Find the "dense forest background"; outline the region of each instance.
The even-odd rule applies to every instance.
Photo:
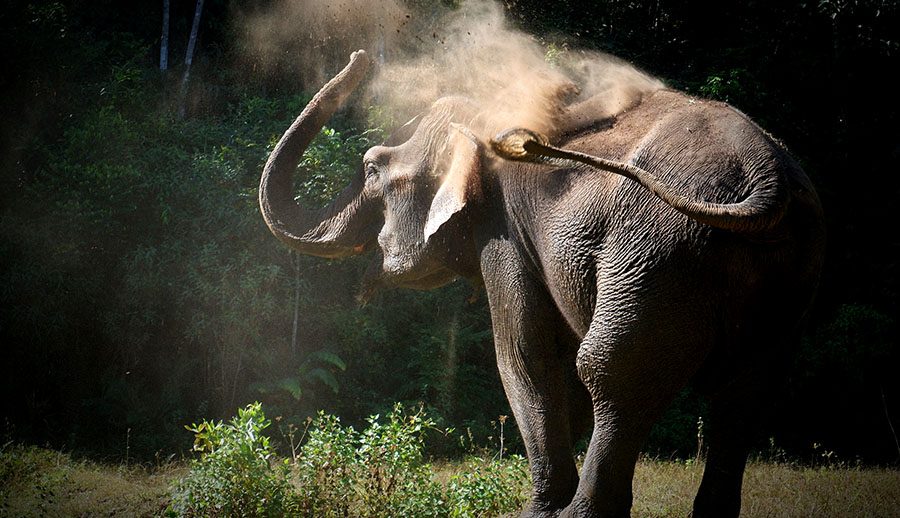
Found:
[[[263,0],[207,0],[202,8],[189,80],[185,81],[185,59],[197,4],[192,0],[171,0],[167,71],[159,70],[163,2],[95,0],[44,2],[7,0],[0,11],[0,44],[5,52],[0,84],[0,381],[4,439],[40,443],[96,456],[145,458],[187,450],[192,439],[182,426],[206,418],[225,418],[250,401],[261,400],[268,414],[299,426],[319,408],[357,424],[368,415],[388,412],[395,401],[423,405],[440,424],[470,431],[475,442],[495,441],[501,415],[509,414],[494,363],[490,321],[484,297],[469,301],[474,288],[461,280],[433,292],[388,291],[361,308],[354,299],[365,260],[324,260],[293,255],[270,235],[257,211],[256,188],[267,154],[316,88],[322,71],[298,71],[291,44],[321,52],[328,76],[347,59],[338,37],[315,40],[300,26],[284,52],[262,63],[248,50],[239,21],[278,2]],[[900,457],[900,387],[897,319],[900,242],[897,220],[900,105],[893,77],[900,67],[900,2],[895,0],[725,1],[508,1],[503,4],[512,23],[537,38],[549,54],[589,49],[612,53],[663,79],[669,86],[736,105],[784,142],[815,182],[825,207],[830,232],[826,270],[807,333],[761,450],[802,460],[824,454],[871,463],[896,463]],[[296,189],[304,204],[322,204],[355,172],[360,154],[397,122],[379,106],[357,106],[339,113],[311,147],[301,166],[310,173]],[[647,451],[665,456],[694,454],[704,403],[685,392],[655,430]],[[464,8],[465,2],[401,1],[418,27],[428,28],[444,11]],[[507,423],[507,445],[517,446]],[[452,443],[434,450],[452,454]]]

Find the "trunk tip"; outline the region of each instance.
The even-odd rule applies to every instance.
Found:
[[[358,60],[363,60],[368,64],[368,56],[366,51],[360,48],[359,50],[352,52],[350,56],[350,63],[354,62]]]

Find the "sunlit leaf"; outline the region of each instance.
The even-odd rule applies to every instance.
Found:
[[[303,392],[301,386],[300,379],[296,377],[290,377],[281,379],[278,383],[278,386],[283,389],[288,390],[295,399],[299,400],[301,397]]]
[[[323,383],[332,389],[334,393],[338,393],[339,387],[338,382],[334,375],[330,372],[324,369],[318,368],[308,371],[307,376],[317,378]]]

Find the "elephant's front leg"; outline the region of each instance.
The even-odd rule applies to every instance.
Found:
[[[532,498],[528,508],[522,512],[522,517],[554,517],[571,501],[578,484],[578,476],[573,457],[572,446],[590,420],[590,398],[573,369],[564,369],[565,349],[576,347],[566,329],[549,296],[520,268],[506,264],[496,268],[504,273],[503,278],[485,279],[485,286],[489,296],[499,372],[527,451],[533,482]]]

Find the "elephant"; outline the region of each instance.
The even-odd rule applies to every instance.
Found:
[[[430,290],[458,278],[469,279],[487,294],[499,374],[526,449],[533,488],[522,517],[622,517],[630,514],[634,468],[653,425],[681,390],[688,386],[710,400],[705,470],[693,504],[693,517],[736,517],[740,512],[743,471],[757,431],[783,380],[820,279],[825,236],[822,207],[809,179],[780,143],[732,106],[661,88],[620,114],[553,138],[526,129],[510,129],[487,142],[470,129],[485,109],[462,97],[443,98],[365,153],[359,171],[329,205],[316,209],[302,207],[293,199],[292,180],[305,148],[365,75],[369,57],[357,50],[343,70],[322,87],[276,145],[263,170],[258,196],[263,217],[273,235],[296,251],[320,257],[373,256],[361,282],[366,297],[386,285]],[[580,474],[576,468],[573,447],[591,433]]]

